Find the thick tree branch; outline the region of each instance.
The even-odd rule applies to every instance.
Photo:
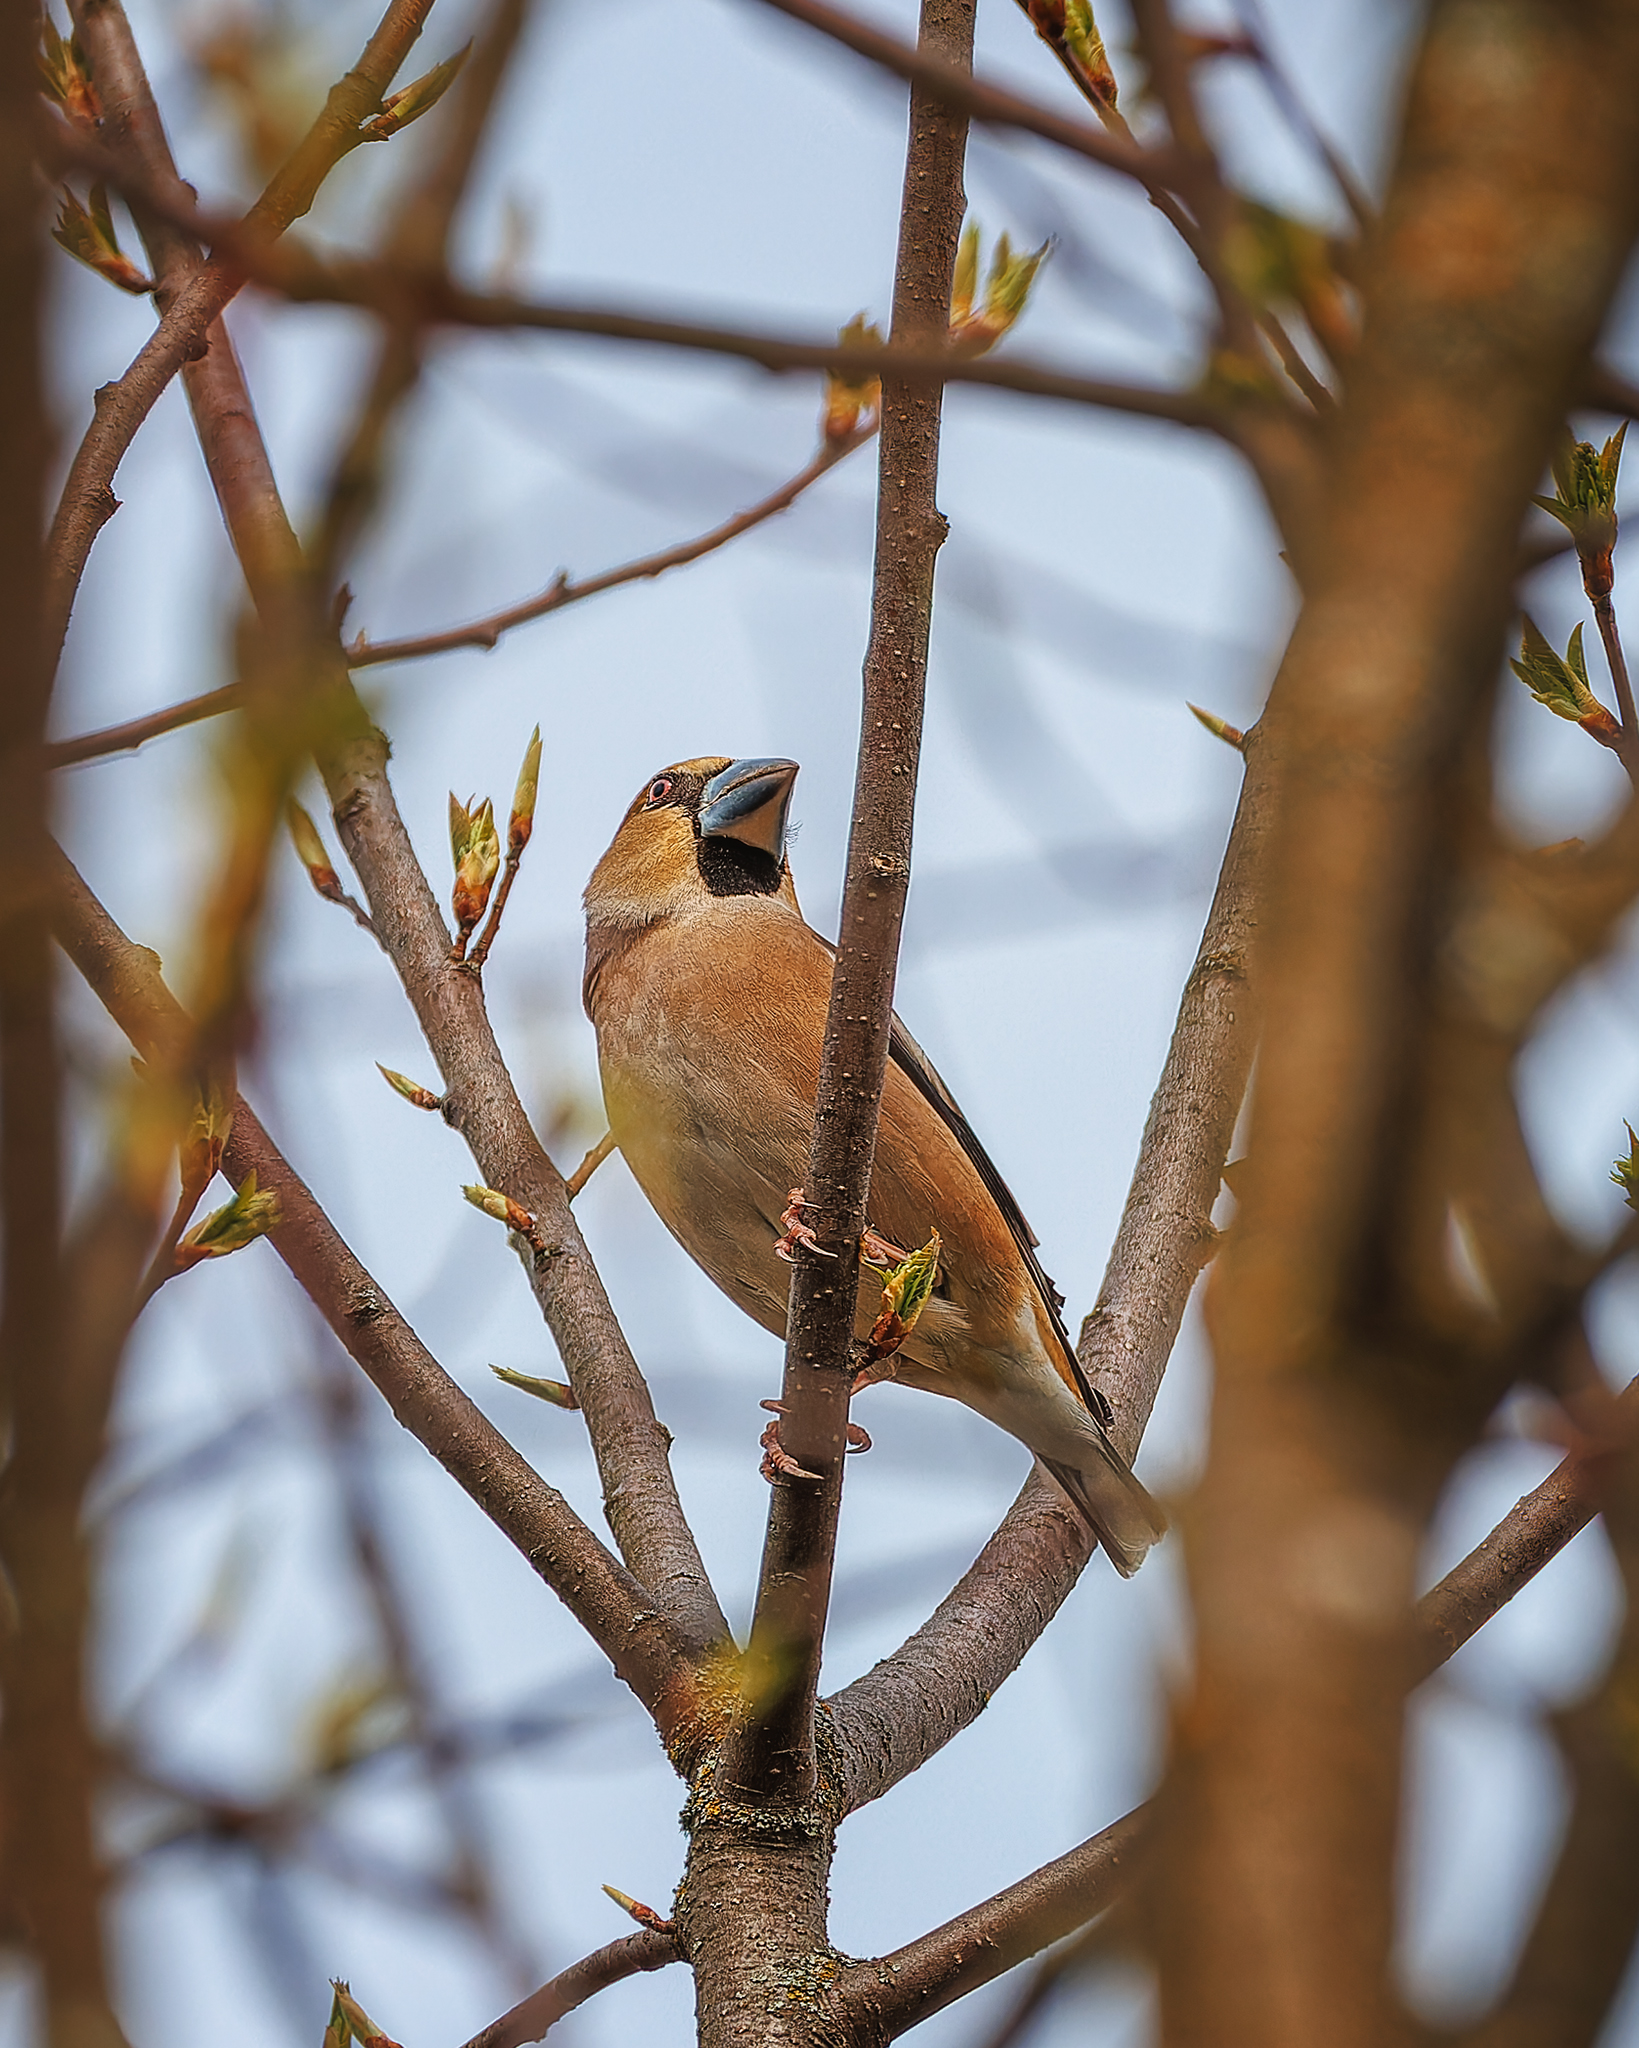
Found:
[[[657,1970],[681,1959],[676,1934],[645,1929],[609,1944],[569,1967],[473,2037],[464,2048],[522,2048],[522,2044],[540,2040],[555,2023],[597,1993],[636,1974]]]
[[[1257,1033],[1249,974],[1256,915],[1257,865],[1271,806],[1267,756],[1255,732],[1247,743],[1247,773],[1211,907],[1146,1125],[1125,1208],[1095,1308],[1083,1323],[1078,1354],[1115,1409],[1113,1438],[1125,1456],[1135,1456],[1196,1279],[1216,1240],[1209,1219],[1244,1093]],[[843,1757],[845,1811],[880,1796],[970,1724],[1026,1654],[1068,1595],[1091,1554],[1090,1536],[1050,1480],[1035,1473],[961,1583],[904,1645],[829,1701]]]
[[[38,525],[48,471],[51,410],[41,364],[44,287],[30,146],[39,24],[33,7],[15,2],[0,9],[0,398],[0,610],[7,623],[0,649],[0,1282],[0,1422],[7,1444],[0,1536],[11,1609],[0,1633],[0,1683],[5,1703],[0,1755],[5,1890],[10,1911],[23,1916],[39,1970],[39,2028],[57,2042],[120,2048],[101,1952],[102,1875],[93,1838],[93,1807],[99,1758],[86,1713],[84,1638],[89,1605],[87,1559],[79,1520],[87,1458],[62,1243],[62,1063],[55,1012],[47,885],[48,800],[40,756],[49,702],[51,669],[41,628],[45,576]]]
[[[1392,2037],[1393,1881],[1405,1686],[1415,1666],[1409,1595],[1418,1535],[1444,1476],[1496,1394],[1468,1339],[1477,1312],[1451,1301],[1438,1164],[1419,1180],[1441,998],[1445,905],[1470,882],[1463,828],[1484,785],[1484,738],[1522,518],[1634,237],[1639,36],[1626,9],[1436,7],[1408,91],[1405,139],[1364,287],[1366,316],[1338,418],[1299,620],[1265,715],[1279,788],[1265,857],[1257,967],[1263,1024],[1253,1140],[1237,1218],[1208,1294],[1216,1363],[1211,1455],[1192,1508],[1188,1557],[1197,1630],[1195,1682],[1178,1716],[1155,1901],[1164,2029],[1170,2037],[1277,2048],[1325,2037],[1344,2048]],[[1536,140],[1527,158],[1506,139],[1523,120]],[[1583,259],[1560,271],[1546,253],[1575,245]]]
[[[989,1901],[888,1956],[854,1966],[839,1983],[839,2000],[850,2017],[865,2009],[888,2039],[1090,1921],[1126,1892],[1154,1814],[1144,1806]],[[1416,1604],[1417,1678],[1433,1674],[1596,1515],[1627,1445],[1613,1442],[1611,1448],[1567,1459],[1535,1492],[1522,1499],[1494,1531]],[[832,1702],[851,1770],[844,1786],[845,1811],[886,1789],[933,1752],[897,1755],[898,1744],[918,1738],[914,1710],[926,1700],[947,1700],[950,1673],[938,1665],[921,1691],[901,1652],[892,1660],[902,1684],[901,1714],[884,1713],[873,1728],[866,1703],[884,1665]],[[1017,1559],[1014,1586],[1050,1596],[1051,1562],[1039,1554]],[[1022,1520],[1021,1509],[1048,1495],[1049,1482],[1034,1480],[999,1535]],[[951,1633],[966,1629],[970,1642],[995,1616],[949,1616]],[[1639,1412],[1638,1380],[1617,1403],[1628,1425]],[[1581,1757],[1588,1749],[1585,1713],[1573,1726]],[[1501,2048],[1504,2037],[1487,2026],[1479,2036],[1487,2048]],[[868,1779],[860,1765],[869,1756],[877,1776]],[[1601,1825],[1591,1810],[1586,1825]],[[962,1721],[975,1717],[982,1699]]]
[[[335,643],[300,651],[308,571],[285,513],[237,361],[231,351],[212,351],[213,382],[196,411],[202,446],[226,523],[269,637],[323,677],[336,710],[327,768],[344,838],[370,893],[392,904],[389,917],[376,905],[376,930],[399,971],[447,1078],[451,1121],[466,1131],[486,1183],[501,1187],[535,1215],[555,1252],[534,1261],[533,1286],[577,1388],[598,1460],[611,1524],[629,1565],[697,1649],[728,1633],[677,1499],[666,1456],[668,1441],[574,1223],[561,1180],[529,1126],[494,1040],[476,978],[450,966],[448,936],[402,825],[385,773],[386,745],[363,716]]]
[[[651,1713],[669,1741],[689,1732],[695,1712],[695,1682],[683,1646],[640,1586],[438,1365],[369,1273],[359,1263],[243,1101],[237,1105],[223,1165],[236,1184],[253,1171],[259,1187],[278,1192],[283,1216],[270,1241],[343,1345],[383,1394],[397,1418],[434,1455],[559,1596]],[[169,1060],[192,1044],[192,1023],[164,983],[155,954],[127,939],[64,856],[53,856],[52,916],[59,942],[143,1057]]]
[[[815,1787],[814,1708],[840,1499],[859,1258],[888,1050],[898,946],[909,873],[935,563],[947,526],[936,505],[941,394],[884,378],[881,405],[879,488],[871,629],[864,665],[860,744],[839,935],[816,1101],[813,1145],[805,1184],[818,1245],[793,1267],[783,1394],[783,1448],[820,1482],[789,1478],[775,1484],[749,1651],[751,1667],[778,1675],[747,1708],[724,1765],[725,1778],[744,1796],[802,1803]],[[892,339],[925,347],[948,332],[952,277],[965,207],[962,174],[968,124],[920,86],[913,88],[893,306]],[[920,46],[947,65],[971,66],[975,0],[923,0]]]

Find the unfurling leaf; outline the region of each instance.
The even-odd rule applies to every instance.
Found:
[[[331,2025],[335,2026],[339,2018],[349,2038],[364,2048],[399,2048],[397,2044],[382,2032],[352,1997],[346,1980],[333,1980],[334,2001]]]
[[[176,1255],[176,1271],[184,1271],[204,1260],[231,1255],[265,1235],[281,1221],[282,1207],[276,1190],[259,1191],[254,1171],[248,1174],[231,1201],[191,1228],[181,1239]]]
[[[102,111],[85,52],[75,31],[67,39],[59,35],[49,16],[43,15],[40,24],[41,39],[37,63],[48,93],[63,109],[66,115],[79,126],[93,129],[100,123]]]
[[[1610,1179],[1623,1189],[1626,1205],[1639,1211],[1639,1137],[1631,1124],[1625,1124],[1630,1141],[1629,1155],[1615,1160]]]
[[[1050,46],[1087,97],[1102,110],[1115,111],[1119,89],[1088,0],[1020,0],[1039,36]]]
[[[537,800],[542,748],[540,729],[537,724],[526,748],[515,788],[509,820],[508,857],[516,858],[521,855],[531,836]]]
[[[1557,716],[1579,724],[1601,743],[1613,749],[1620,744],[1621,727],[1590,690],[1582,645],[1582,625],[1575,627],[1564,658],[1557,654],[1529,616],[1524,617],[1521,656],[1509,663],[1534,698]]]
[[[1565,526],[1577,550],[1588,595],[1594,599],[1608,594],[1613,583],[1612,553],[1618,533],[1616,490],[1627,421],[1597,451],[1591,443],[1564,439],[1552,460],[1556,489],[1555,497],[1536,496],[1534,502]]]
[[[842,372],[828,374],[821,432],[827,445],[846,441],[862,426],[873,426],[880,409],[881,395],[880,379],[872,375],[852,382]],[[840,329],[838,339],[843,347],[882,347],[882,331],[861,312]]]
[[[1033,252],[1016,254],[1006,233],[999,236],[980,300],[977,288],[981,236],[976,222],[964,228],[952,297],[950,333],[951,346],[966,355],[978,355],[987,352],[1009,331],[1022,313],[1035,278],[1052,245],[1047,242]]]
[[[481,920],[502,859],[491,799],[474,808],[471,798],[465,806],[451,794],[449,800],[450,839],[455,869],[452,908],[462,940]]]
[[[383,100],[381,113],[363,125],[362,138],[371,141],[389,139],[430,110],[451,86],[466,62],[472,47],[470,40],[459,51],[407,86]]]
[[[578,1410],[580,1405],[572,1387],[562,1382],[525,1374],[516,1370],[491,1364],[490,1371],[503,1382],[560,1408],[572,1411]]]
[[[105,185],[93,184],[86,207],[67,186],[62,188],[62,202],[52,234],[59,246],[119,288],[135,295],[145,295],[154,289],[153,281],[122,253],[108,204]]]
[[[378,1062],[378,1070],[391,1088],[404,1099],[420,1109],[435,1111],[442,1109],[442,1099],[430,1090],[399,1072],[387,1068]]]
[[[1244,732],[1219,716],[1191,702],[1186,705],[1202,726],[1215,736],[1238,751],[1244,750],[1246,736]]]

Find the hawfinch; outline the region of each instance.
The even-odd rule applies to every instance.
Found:
[[[674,1237],[713,1281],[766,1330],[784,1336],[789,1272],[777,1252],[789,1195],[805,1179],[832,972],[832,950],[802,919],[785,856],[785,818],[798,766],[785,760],[702,758],[663,769],[638,793],[586,888],[585,1008],[595,1028],[609,1131],[644,1193]],[[1110,1411],[1082,1373],[1025,1219],[943,1082],[895,1018],[870,1193],[870,1227],[895,1246],[921,1246],[936,1227],[942,1243],[939,1281],[893,1365],[895,1379],[966,1403],[1033,1450],[1081,1511],[1121,1574],[1131,1574],[1166,1525],[1105,1434]],[[864,1337],[880,1308],[880,1280],[862,1273],[857,1330]]]

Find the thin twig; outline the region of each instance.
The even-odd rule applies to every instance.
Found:
[[[201,360],[209,348],[212,326],[245,279],[229,266],[213,260],[185,284],[124,376],[98,392],[95,415],[70,466],[46,544],[45,642],[53,654],[61,645],[76,591],[96,535],[117,506],[110,486],[126,449],[167,384],[186,362]],[[308,211],[326,175],[358,141],[361,122],[379,109],[382,96],[417,37],[434,0],[391,0],[357,64],[331,90],[324,109],[234,232],[247,247],[278,235]],[[98,149],[111,164],[121,186],[157,215],[188,228],[187,210],[159,172],[157,180],[146,164]],[[84,149],[85,139],[65,131],[58,138],[61,148]]]
[[[697,537],[575,582],[560,574],[544,593],[461,628],[374,643],[361,634],[344,650],[351,669],[407,660],[465,647],[492,649],[503,633],[579,601],[695,561],[787,509],[797,496],[875,433],[874,424],[820,450],[804,468],[768,496]],[[237,709],[243,703],[243,687],[236,682],[178,704],[108,728],[49,744],[44,751],[47,766],[56,769],[135,749],[150,740],[199,721]],[[368,927],[367,913],[355,908],[355,915]]]
[[[793,1265],[781,1401],[783,1451],[821,1484],[790,1479],[775,1483],[748,1656],[781,1677],[744,1715],[725,1757],[724,1778],[745,1797],[802,1802],[816,1785],[814,1709],[841,1491],[860,1251],[889,1045],[895,969],[908,882],[936,556],[947,528],[936,504],[942,393],[883,379],[874,580],[850,840],[806,1186],[818,1253]],[[947,333],[952,280],[964,212],[965,119],[920,84],[913,87],[893,302],[892,340],[924,346]],[[920,45],[946,67],[971,66],[975,0],[936,9],[923,0]]]
[[[464,648],[493,649],[505,631],[630,582],[656,578],[668,570],[694,562],[786,510],[811,485],[873,436],[874,421],[839,441],[824,444],[803,468],[767,496],[698,536],[577,581],[562,571],[542,593],[462,627],[393,640],[371,641],[362,632],[345,648],[349,666],[354,669]]]
[[[464,2048],[515,2048],[542,2039],[551,2026],[595,1994],[635,1974],[657,1970],[681,1959],[676,1934],[645,1929],[612,1943],[575,1963],[473,2037]]]
[[[572,1203],[602,1163],[615,1151],[616,1147],[612,1132],[606,1132],[596,1145],[589,1149],[578,1166],[565,1182],[565,1198]]]
[[[1639,715],[1635,709],[1634,695],[1616,618],[1612,593],[1608,590],[1590,599],[1609,666],[1616,698],[1621,729],[1620,757],[1631,779],[1639,787]]]
[[[1271,96],[1293,130],[1307,143],[1325,166],[1362,234],[1375,227],[1377,216],[1372,200],[1313,116],[1274,53],[1260,0],[1231,0],[1250,44],[1253,60]]]

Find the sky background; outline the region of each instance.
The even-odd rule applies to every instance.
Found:
[[[104,1723],[156,1784],[110,1802],[121,2004],[135,2047],[194,2048],[229,2022],[241,2048],[316,2047],[334,1974],[406,2048],[451,2048],[547,1974],[625,1931],[604,1881],[664,1908],[681,1869],[680,1791],[642,1715],[524,1563],[360,1384],[265,1246],[169,1287],[140,1326],[92,1512],[102,1569],[95,1680]],[[1171,427],[957,388],[948,395],[940,493],[951,536],[940,558],[916,853],[897,1000],[1030,1214],[1075,1323],[1092,1303],[1235,800],[1237,759],[1189,718],[1185,700],[1254,719],[1291,618],[1292,591],[1263,507],[1232,454]],[[862,451],[775,521],[695,566],[517,630],[497,647],[363,673],[407,824],[442,890],[447,791],[506,797],[531,726],[545,742],[538,827],[485,985],[525,1102],[566,1171],[600,1132],[593,1037],[580,1011],[580,888],[636,788],[669,761],[712,752],[797,758],[795,876],[810,921],[835,929],[869,595],[874,455]],[[905,129],[902,88],[749,0],[539,0],[461,231],[465,274],[547,294],[812,335],[888,309]],[[352,629],[380,638],[448,625],[707,528],[803,467],[816,437],[818,380],[557,337],[443,338],[395,446],[390,505],[351,566]],[[489,1363],[553,1374],[552,1347],[500,1230],[462,1203],[460,1141],[389,1094],[372,1062],[436,1078],[393,974],[362,933],[312,894],[293,856],[278,863],[245,1095],[433,1352],[547,1477],[596,1523],[598,1491],[580,1423],[494,1381]],[[1174,1544],[1125,1585],[1100,1560],[975,1728],[842,1832],[833,1885],[835,1941],[862,1955],[894,1947],[1072,1845],[1142,1799],[1160,1769],[1166,1687],[1188,1654]],[[1600,1530],[1589,1530],[1414,1702],[1405,1837],[1403,1978],[1428,2015],[1460,2019],[1500,1984],[1558,1839],[1564,1787],[1543,1715],[1597,1680],[1622,1597]],[[780,1351],[692,1269],[614,1160],[579,1199],[580,1220],[675,1443],[674,1467],[730,1619],[748,1621],[767,1500],[755,1448]],[[81,594],[56,707],[63,735],[126,718],[227,681],[240,588],[177,387],[133,446]],[[1137,382],[1187,381],[1196,370],[1203,298],[1187,257],[1136,191],[1039,143],[974,135],[967,189],[986,234],[1056,244],[1011,351]],[[963,1571],[1025,1476],[1024,1450],[956,1406],[886,1387],[861,1407],[876,1449],[850,1464],[825,1683],[833,1690],[897,1645]],[[217,734],[206,725],[61,777],[60,829],[94,889],[185,986],[187,933],[218,843]],[[407,1760],[384,1700],[375,1760],[300,1810],[280,1858],[184,1832],[167,1783],[263,1802],[308,1777],[326,1714],[383,1668],[378,1626],[349,1550],[348,1506],[378,1530],[438,1716],[469,1758],[442,1804]],[[1597,1234],[1619,1213],[1607,1169],[1639,1100],[1631,949],[1569,991],[1523,1065],[1528,1126],[1550,1197],[1574,1229]],[[364,322],[244,295],[230,317],[292,514],[312,514],[369,356]],[[1369,183],[1382,175],[1413,7],[1270,0],[1271,38],[1312,111]],[[235,124],[193,57],[226,20],[221,0],[128,0],[183,171],[210,201],[250,194]],[[1510,687],[1499,744],[1504,804],[1521,833],[1547,841],[1594,828],[1622,794],[1616,762]],[[125,368],[153,317],[65,259],[56,264],[52,368],[65,463],[99,385]],[[1207,98],[1233,176],[1254,195],[1335,226],[1336,198],[1247,71],[1221,66]],[[1554,1451],[1501,1428],[1459,1472],[1425,1559],[1434,1579],[1552,1466]],[[252,18],[280,30],[283,86],[305,114],[370,30],[369,6],[297,0]],[[1165,1382],[1138,1470],[1163,1495],[1185,1490],[1202,1452],[1208,1387],[1193,1316]],[[585,2048],[689,2037],[690,1981],[676,1969],[607,1992],[553,2036]],[[364,244],[437,117],[390,148],[361,151],[330,180],[308,228],[338,245]],[[1142,1983],[1112,1967],[1049,2010],[1032,2039],[1113,2048],[1149,2037]],[[453,1799],[483,1842],[504,1907],[489,1936],[427,1903]],[[979,68],[1071,113],[1085,112],[1015,6],[986,0]],[[84,1117],[82,1180],[126,1050],[83,992],[66,985]],[[1602,1364],[1619,1381],[1639,1368],[1634,1282],[1618,1274],[1597,1304]],[[926,2025],[922,2040],[977,2045],[1016,1993],[1007,1982]],[[1536,578],[1530,604],[1562,645],[1580,596],[1563,564]],[[410,75],[466,39],[470,8],[439,0]],[[6,2043],[28,2038],[27,1996],[14,1978],[0,2007]],[[1123,83],[1134,79],[1124,18],[1100,12]],[[858,7],[910,35],[910,0]],[[1637,2009],[1614,2022],[1610,2042],[1639,2043]]]

